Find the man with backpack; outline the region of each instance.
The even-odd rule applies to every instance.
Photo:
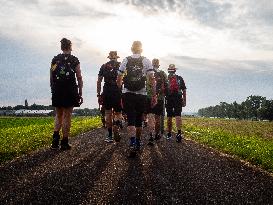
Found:
[[[63,53],[56,56],[52,59],[50,73],[50,82],[52,97],[52,106],[54,106],[56,110],[53,138],[51,148],[54,149],[59,149],[60,132],[61,128],[63,136],[61,142],[61,150],[67,150],[72,147],[68,144],[68,140],[71,124],[71,118],[73,107],[79,107],[83,101],[82,96],[82,91],[83,83],[81,74],[80,63],[77,57],[71,55],[72,47],[72,42],[64,37],[61,41],[61,49]]]
[[[164,114],[163,116],[165,109],[164,103],[165,99],[165,94],[167,86],[167,76],[163,70],[159,70],[160,65],[158,59],[153,59],[152,64],[153,62],[153,67],[155,72],[154,76],[155,76],[156,83],[157,103],[153,109],[153,113],[155,114],[155,140],[159,140],[161,136],[160,133],[161,131],[163,135],[164,127]]]
[[[154,72],[154,76],[156,83],[157,104],[153,107],[152,108],[151,101],[151,85],[148,79],[147,80],[147,104],[146,111],[148,119],[149,140],[148,146],[149,145],[153,145],[154,140],[159,140],[161,136],[160,133],[161,129],[162,128],[160,127],[165,125],[160,125],[161,121],[161,117],[163,116],[164,108],[165,89],[167,86],[167,80],[166,82],[167,77],[163,70],[159,70],[159,60],[157,59],[152,59],[152,64]]]
[[[108,58],[111,60],[101,66],[98,76],[97,85],[97,97],[99,98],[103,97],[103,103],[105,110],[106,126],[108,130],[108,134],[105,141],[109,143],[113,142],[113,135],[116,142],[120,141],[119,127],[120,127],[122,118],[121,113],[121,89],[117,86],[117,82],[118,70],[121,63],[116,60],[120,57],[117,55],[117,51],[110,51]],[[103,95],[101,97],[101,83],[104,78]],[[114,115],[113,113],[114,110]]]
[[[183,137],[181,132],[182,122],[181,115],[182,111],[182,107],[186,107],[186,88],[185,83],[182,77],[178,75],[176,75],[176,68],[174,64],[170,64],[168,70],[168,85],[166,95],[166,101],[167,123],[167,139],[170,139],[172,135],[172,118],[175,117],[176,121],[177,132],[176,136],[176,140],[179,144],[181,142]]]
[[[142,49],[142,43],[139,41],[134,41],[131,48],[133,55],[126,57],[122,62],[119,69],[119,73],[117,82],[119,87],[121,88],[123,82],[124,87],[123,91],[124,95],[123,102],[124,109],[127,115],[128,127],[127,125],[128,134],[130,138],[129,148],[134,152],[140,150],[140,144],[142,129],[142,120],[145,107],[146,97],[147,94],[146,89],[146,77],[151,81],[152,93],[151,104],[155,106],[157,99],[155,85],[154,74],[152,66],[150,60],[142,56],[141,57]]]

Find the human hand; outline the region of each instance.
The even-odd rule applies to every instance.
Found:
[[[157,103],[157,95],[153,95],[155,96],[152,96],[151,103],[151,107],[154,107]]]
[[[79,96],[78,102],[80,106],[83,102],[83,97],[81,96]]]
[[[186,100],[182,99],[182,107],[186,107]]]

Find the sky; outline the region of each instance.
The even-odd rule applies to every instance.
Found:
[[[60,53],[60,39],[65,37],[71,40],[73,45],[72,54],[78,57],[80,61],[84,83],[83,94],[84,102],[81,107],[97,108],[96,85],[97,76],[100,66],[107,61],[107,57],[110,50],[117,50],[121,60],[131,54],[130,48],[134,40],[140,40],[143,44],[143,55],[151,60],[158,57],[160,61],[160,69],[166,71],[170,63],[177,65],[177,74],[184,78],[187,88],[187,106],[183,111],[188,112],[196,112],[201,108],[225,102],[241,102],[251,95],[259,95],[273,100],[273,1],[269,0],[127,0],[88,0],[0,0],[0,106],[24,104],[26,98],[30,104],[35,104],[51,105],[51,96],[49,82],[49,74],[50,62],[54,56]]]

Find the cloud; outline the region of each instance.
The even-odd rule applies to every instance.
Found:
[[[86,84],[84,90],[87,102],[84,106],[96,105],[95,90],[94,85],[90,83],[95,81],[99,66],[105,62],[109,50],[117,50],[122,58],[130,54],[130,46],[133,40],[138,39],[143,42],[144,55],[151,59],[155,57],[160,58],[162,67],[167,68],[168,64],[174,63],[181,69],[177,71],[184,75],[189,85],[189,94],[192,106],[196,108],[201,105],[197,101],[204,101],[210,97],[209,103],[217,103],[223,95],[223,88],[230,94],[234,91],[237,98],[249,92],[248,87],[255,87],[252,82],[260,83],[253,91],[267,95],[272,92],[266,86],[272,87],[273,47],[272,27],[273,23],[272,17],[273,2],[264,0],[162,0],[79,0],[75,1],[71,0],[49,0],[45,1],[37,0],[8,0],[1,1],[0,16],[0,73],[5,79],[0,82],[1,102],[14,99],[10,93],[14,94],[17,101],[25,96],[42,99],[47,105],[50,101],[50,94],[48,90],[48,64],[53,56],[60,52],[60,39],[65,36],[73,41],[73,54],[80,58]],[[206,95],[201,90],[210,81],[208,88],[213,90],[216,84],[224,82],[223,86],[218,88],[215,94]],[[226,90],[227,85],[233,85],[232,89]],[[231,80],[237,79],[236,87]],[[11,83],[15,77],[16,82]],[[4,90],[7,86],[9,91]],[[241,83],[241,88],[237,89]]]

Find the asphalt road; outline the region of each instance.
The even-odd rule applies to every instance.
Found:
[[[105,144],[104,139],[104,129],[97,129],[71,139],[72,149],[68,151],[52,151],[48,147],[4,164],[0,166],[0,204],[111,204],[273,204],[273,176],[259,169],[191,141],[187,140],[180,144],[176,143],[174,139],[168,140],[162,139],[151,147],[147,145],[147,138],[143,139],[144,144],[143,148],[136,158],[128,158],[128,136],[123,132],[121,142],[117,144]]]

